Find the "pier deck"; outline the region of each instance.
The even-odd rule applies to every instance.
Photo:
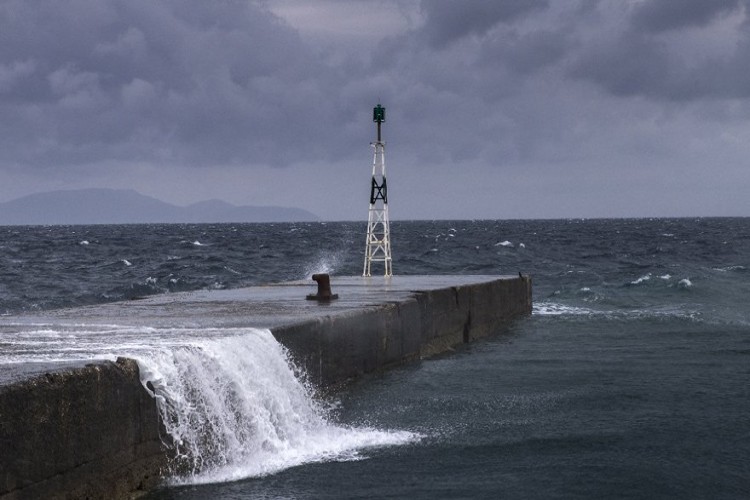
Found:
[[[310,381],[323,388],[418,358],[444,352],[459,344],[492,334],[514,319],[531,313],[531,279],[524,276],[453,276],[331,277],[331,288],[340,298],[329,302],[306,301],[306,296],[317,292],[317,284],[309,280],[235,289],[166,294],[130,301],[20,315],[0,317],[0,338],[43,326],[54,328],[74,328],[78,325],[111,325],[168,329],[267,328],[286,347],[296,363],[306,369]],[[116,362],[0,363],[0,500],[37,497],[54,498],[127,498],[134,492],[153,487],[167,458],[161,443],[156,403],[141,384],[136,362],[120,358]]]
[[[317,284],[310,280],[275,283],[228,290],[204,290],[156,295],[128,301],[48,311],[35,314],[0,317],[0,328],[9,323],[49,324],[62,323],[84,323],[163,327],[209,328],[244,327],[267,328],[272,330],[328,316],[366,310],[405,301],[417,294],[433,293],[439,290],[457,289],[500,281],[507,282],[519,281],[517,276],[457,275],[416,275],[385,278],[381,276],[367,278],[350,276],[341,277],[331,276],[332,291],[339,295],[338,299],[327,302],[308,301],[305,296],[316,293]]]

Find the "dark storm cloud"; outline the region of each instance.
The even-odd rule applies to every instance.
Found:
[[[494,26],[500,23],[507,23],[548,6],[548,0],[485,0],[468,2],[461,0],[422,0],[421,8],[426,17],[426,25],[423,31],[430,43],[437,47],[443,47],[469,34],[482,35]]]
[[[499,63],[516,72],[522,74],[532,73],[538,70],[556,63],[563,59],[570,47],[571,41],[565,32],[541,30],[523,34],[511,32],[503,34],[485,42],[481,49],[482,53],[481,62],[486,64]]]
[[[458,191],[483,203],[482,214],[494,216],[499,191],[538,193],[541,207],[556,206],[545,198],[540,179],[558,201],[567,199],[557,186],[588,185],[578,191],[580,200],[596,199],[594,189],[609,190],[613,174],[622,182],[656,164],[673,178],[684,178],[685,165],[727,150],[744,163],[744,119],[750,112],[750,29],[746,5],[730,2],[586,0],[444,1],[361,0],[354,2],[161,0],[3,0],[0,4],[0,182],[6,197],[17,194],[10,186],[20,178],[29,193],[39,185],[70,186],[73,174],[122,187],[146,186],[153,175],[170,187],[176,176],[186,192],[184,200],[201,199],[212,183],[214,193],[232,191],[242,200],[250,181],[272,201],[275,196],[304,200],[308,209],[339,210],[314,193],[325,176],[341,184],[351,163],[368,170],[372,125],[369,111],[379,98],[389,111],[384,135],[397,166],[393,173],[412,178],[410,202],[424,217]],[[684,137],[700,138],[689,155]],[[294,171],[308,176],[297,186]],[[353,192],[357,186],[344,184],[341,191]],[[182,169],[184,165],[212,167],[208,169]],[[235,180],[246,171],[245,184]]]
[[[0,157],[2,165],[37,166],[92,164],[106,160],[187,165],[257,164],[288,165],[309,160],[341,160],[358,156],[366,107],[379,97],[401,115],[388,126],[412,143],[415,156],[426,161],[529,158],[534,156],[537,133],[539,128],[525,111],[519,95],[549,78],[591,81],[614,96],[642,96],[662,100],[686,100],[715,95],[743,95],[748,92],[748,41],[737,44],[737,54],[695,62],[668,47],[655,31],[670,2],[639,3],[616,27],[587,42],[584,35],[602,19],[616,19],[618,2],[572,1],[557,5],[546,0],[424,1],[419,5],[423,21],[410,30],[384,40],[369,57],[330,57],[259,3],[152,0],[7,0],[0,5]],[[681,25],[705,26],[735,11],[736,3],[721,0],[710,9],[687,1]],[[446,112],[465,134],[442,126]]]
[[[395,120],[390,124],[399,140],[409,145],[419,164],[485,162],[499,166],[534,157],[537,141],[543,141],[544,120],[530,110],[546,100],[545,95],[530,104],[523,94],[539,79],[544,82],[543,70],[551,70],[562,61],[574,40],[566,32],[577,17],[572,15],[563,22],[542,22],[550,13],[550,2],[421,2],[425,22],[413,31],[386,41],[379,47],[373,68],[378,68],[384,80],[393,86],[387,97],[401,120],[411,125],[404,128]]]
[[[628,33],[618,38],[590,48],[578,58],[570,73],[572,76],[590,80],[597,83],[616,96],[627,96],[645,94],[655,96],[669,94],[674,63],[670,59],[663,44],[657,40],[648,39]]]
[[[750,96],[750,33],[747,23],[747,13],[739,0],[708,2],[697,0],[653,0],[638,4],[632,11],[627,24],[587,45],[579,52],[571,55],[567,69],[570,77],[594,82],[615,96],[639,96],[658,101],[693,101],[703,99],[722,99],[745,98]],[[729,40],[722,51],[703,51],[698,42],[688,43],[713,29],[713,38]],[[730,27],[719,29],[717,24],[729,15],[741,16],[744,20],[737,29]],[[694,33],[680,31],[686,28],[696,28]]]
[[[335,72],[313,55],[294,31],[264,9],[248,2],[78,0],[70,1],[21,0],[3,2],[0,6],[0,105],[2,112],[0,160],[7,164],[50,165],[85,163],[106,159],[147,160],[197,164],[245,162],[288,163],[313,152],[324,158],[329,151],[321,146],[327,118],[315,106],[330,101],[328,81]],[[289,143],[300,145],[300,149],[277,147]]]

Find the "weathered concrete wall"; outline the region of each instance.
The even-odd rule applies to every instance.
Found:
[[[416,291],[411,298],[363,310],[326,316],[298,324],[282,326],[272,329],[274,336],[287,348],[297,364],[304,368],[312,382],[319,386],[335,385],[364,374],[416,359],[444,352],[457,345],[486,336],[515,318],[531,314],[532,302],[531,278],[521,277],[427,291]]]
[[[0,388],[0,500],[31,499],[127,498],[132,491],[152,489],[157,483],[166,458],[159,435],[158,412],[154,401],[140,383],[136,361],[120,358],[115,362],[103,362],[61,372],[53,372]]]
[[[0,387],[0,500],[48,498],[128,498],[135,492],[152,488],[167,464],[167,455],[160,441],[158,414],[155,402],[140,383],[137,364],[132,360],[118,359],[117,363],[103,362],[39,376]],[[517,277],[411,293],[374,305],[339,309],[322,307],[319,314],[272,328],[274,335],[289,351],[297,363],[305,368],[311,381],[320,386],[335,385],[367,373],[449,350],[454,346],[488,335],[513,319],[531,313],[531,280],[527,277]],[[228,307],[223,303],[214,303],[211,308]],[[240,308],[237,321],[241,323],[243,313]]]

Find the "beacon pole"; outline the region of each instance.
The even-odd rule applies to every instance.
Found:
[[[387,187],[385,168],[385,144],[382,140],[381,126],[385,119],[385,108],[378,104],[373,110],[373,120],[377,125],[377,141],[370,144],[374,149],[370,198],[363,277],[371,277],[372,262],[384,262],[384,277],[392,277],[392,263],[390,237],[390,228],[388,210]]]

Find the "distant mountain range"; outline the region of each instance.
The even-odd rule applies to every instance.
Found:
[[[97,189],[84,189],[80,190],[58,191],[34,194],[0,204],[0,225],[55,225],[88,224],[151,223],[211,223],[234,222],[289,222],[316,221],[320,218],[304,209],[272,206],[237,206],[218,200],[203,201],[186,207],[173,205],[131,190]]]

